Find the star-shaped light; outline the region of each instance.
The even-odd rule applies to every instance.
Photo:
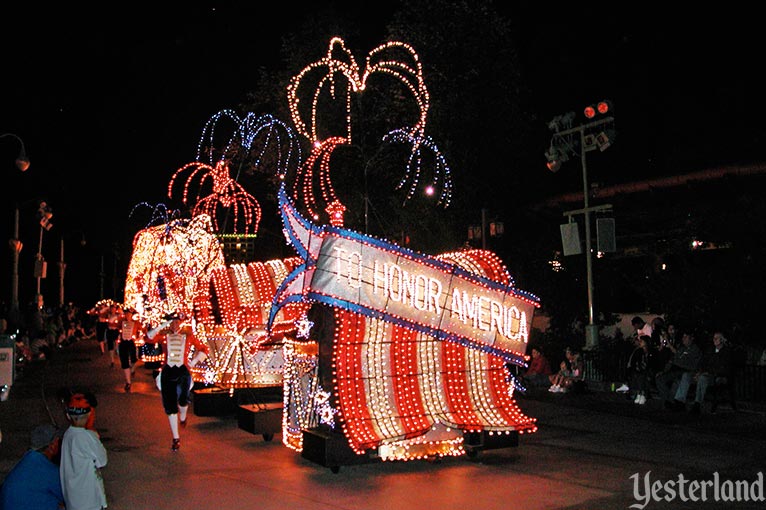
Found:
[[[303,338],[308,339],[310,332],[315,322],[309,321],[305,314],[301,318],[295,321],[295,324],[297,329],[296,336],[299,338]]]

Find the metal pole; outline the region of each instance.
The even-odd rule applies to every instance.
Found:
[[[19,208],[17,205],[15,209],[14,228],[14,236],[11,242],[11,248],[13,252],[12,281],[11,310],[12,314],[17,315],[20,309],[18,292],[19,288],[19,275],[18,271],[19,267],[19,256],[22,248],[22,244],[19,239],[19,225],[20,213]],[[14,320],[18,320],[18,317],[14,315]]]
[[[104,264],[104,256],[102,253],[101,257],[100,276],[100,280],[99,299],[103,301],[104,295],[104,281],[105,277]]]
[[[585,349],[592,350],[597,348],[599,343],[598,328],[594,320],[594,290],[592,262],[591,228],[589,202],[589,190],[587,173],[586,154],[584,138],[585,137],[584,129],[579,129],[580,137],[581,159],[583,182],[584,210],[586,262],[588,309],[589,320],[586,329],[586,342]]]
[[[39,264],[36,279],[36,290],[38,295],[42,294],[41,293],[41,280],[43,269],[42,244],[43,236],[43,226],[40,227],[40,232],[38,250],[36,257]]]
[[[367,234],[369,233],[368,227],[369,227],[368,221],[369,203],[367,174],[368,170],[369,162],[367,162],[364,167],[364,226],[364,233]]]
[[[65,302],[65,295],[64,278],[66,266],[64,259],[64,239],[62,236],[61,241],[60,250],[59,273],[59,304],[62,308]]]

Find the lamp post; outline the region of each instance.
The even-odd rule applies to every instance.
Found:
[[[66,267],[64,256],[64,238],[62,237],[60,241],[60,259],[58,263],[59,271],[58,273],[59,277],[59,306],[63,309],[65,302],[64,280],[64,276]]]
[[[62,234],[60,241],[60,261],[58,262],[59,272],[58,271],[59,279],[59,304],[62,308],[66,303],[65,296],[65,272],[67,264],[66,264],[64,255],[65,243],[64,237]],[[81,247],[85,247],[87,243],[84,232],[81,231],[73,233],[81,233],[81,238],[79,242]]]
[[[20,214],[18,204],[15,209],[14,220],[14,234],[13,238],[9,240],[9,245],[13,255],[11,282],[12,284],[10,310],[11,319],[16,322],[18,321],[20,312],[18,290],[18,279],[19,257],[23,245],[19,238],[19,216]],[[21,172],[25,172],[30,166],[30,161],[27,157],[23,140],[18,135],[11,133],[0,134],[0,139],[7,138],[12,138],[18,141],[20,145],[20,151],[15,161],[16,166]]]
[[[564,215],[570,217],[575,214],[583,214],[585,229],[585,249],[588,309],[589,320],[585,330],[585,350],[594,350],[598,348],[599,340],[598,326],[595,322],[592,250],[590,212],[610,209],[611,205],[591,207],[589,203],[589,190],[586,155],[590,151],[597,149],[604,151],[612,143],[606,131],[595,132],[599,129],[605,129],[613,124],[614,118],[610,114],[611,104],[607,101],[602,101],[595,107],[590,106],[585,109],[585,116],[590,119],[600,112],[604,117],[573,127],[574,115],[573,111],[555,118],[549,123],[549,128],[554,132],[549,149],[546,153],[548,169],[554,172],[558,171],[562,163],[568,160],[570,153],[575,154],[578,143],[581,162],[584,204],[583,209],[564,212]]]

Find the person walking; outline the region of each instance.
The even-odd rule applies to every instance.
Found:
[[[131,390],[132,380],[132,376],[135,372],[137,360],[137,353],[135,341],[139,337],[142,327],[141,323],[134,318],[135,310],[127,306],[124,310],[120,331],[120,338],[118,346],[118,351],[121,367],[123,371],[125,382],[124,391],[128,394]]]
[[[43,424],[34,428],[31,433],[30,448],[8,474],[0,487],[0,510],[59,510],[64,508],[64,498],[59,473],[59,469],[61,438],[60,431],[51,424]]]
[[[158,377],[158,385],[161,392],[163,408],[168,418],[172,436],[171,451],[177,451],[180,447],[179,420],[181,428],[186,426],[189,398],[190,393],[193,382],[189,369],[205,359],[209,351],[207,345],[198,339],[190,324],[185,324],[186,316],[182,313],[173,313],[165,316],[165,321],[147,333],[148,338],[164,345],[164,362]],[[189,361],[189,355],[192,347],[196,349],[193,360]]]
[[[109,356],[110,364],[110,368],[114,368],[114,358],[116,343],[120,337],[120,330],[124,314],[119,304],[115,303],[112,303],[107,318],[107,329],[105,334],[107,351]]]
[[[106,334],[110,309],[109,304],[105,301],[102,300],[97,303],[90,309],[85,314],[96,317],[95,332],[96,338],[102,355],[106,353]]]
[[[63,436],[61,447],[61,458],[59,474],[66,508],[73,510],[100,510],[107,507],[107,502],[101,470],[107,463],[107,453],[96,430],[87,428],[91,411],[90,403],[81,393],[73,395],[67,405],[66,412],[70,424]]]

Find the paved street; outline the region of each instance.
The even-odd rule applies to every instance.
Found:
[[[626,509],[637,502],[632,475],[639,474],[641,495],[646,472],[655,480],[709,480],[718,472],[719,480],[754,480],[764,470],[766,417],[760,409],[750,407],[735,413],[727,408],[697,417],[663,409],[660,401],[653,400],[639,408],[620,394],[596,392],[586,395],[550,394],[520,398],[521,410],[538,419],[539,432],[520,438],[519,447],[480,452],[476,459],[461,457],[438,461],[380,462],[342,467],[338,473],[305,459],[281,443],[281,433],[270,441],[239,428],[235,415],[201,416],[189,412],[189,426],[181,431],[182,445],[179,453],[170,452],[170,432],[150,370],[139,365],[132,393],[124,393],[120,368],[111,368],[94,341],[85,341],[57,351],[55,358],[22,374],[12,388],[9,400],[0,403],[0,425],[4,437],[0,447],[0,479],[4,477],[28,446],[30,428],[42,422],[64,423],[63,410],[55,395],[62,388],[81,386],[91,389],[98,396],[97,425],[110,458],[103,471],[110,510],[163,509],[310,509],[314,510],[391,509]],[[715,508],[763,508],[766,503],[682,502],[677,496],[669,501],[649,501],[646,509]]]

